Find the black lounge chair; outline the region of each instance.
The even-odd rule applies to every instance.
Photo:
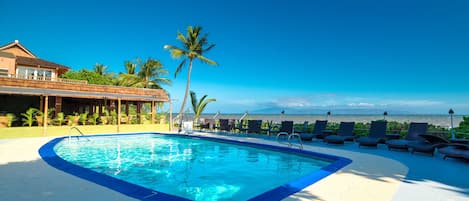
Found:
[[[233,130],[233,124],[230,124],[230,120],[226,119],[220,119],[219,122],[220,125],[219,129],[220,131],[224,131],[229,132]]]
[[[450,143],[449,141],[441,137],[435,135],[421,134],[420,137],[422,137],[424,140],[412,142],[409,142],[408,146],[411,150],[411,153],[418,152],[424,153],[428,153],[434,156],[435,149],[438,148],[443,147]]]
[[[322,135],[324,129],[325,131],[327,124],[327,120],[316,120],[312,133],[306,133],[304,132],[300,133],[301,139],[307,141],[312,141],[313,138],[319,135]]]
[[[337,135],[330,135],[325,137],[324,140],[326,142],[332,144],[344,144],[344,141],[353,141],[355,138],[355,136],[353,132],[355,122],[341,122],[339,128]]]
[[[386,141],[389,150],[394,149],[404,150],[408,151],[409,146],[409,143],[416,144],[414,143],[419,143],[424,140],[423,138],[418,135],[425,134],[426,134],[427,129],[428,127],[428,123],[418,123],[412,122],[409,127],[408,132],[405,139],[390,140]]]
[[[279,130],[279,134],[281,132],[285,132],[289,134],[292,134],[293,132],[293,121],[282,121],[281,124],[281,126]]]
[[[459,144],[456,143],[452,144],[447,144],[447,146],[443,147],[438,149],[438,152],[444,155],[443,159],[445,159],[449,157],[452,158],[464,159],[469,160],[469,145],[465,144]]]
[[[359,146],[377,147],[378,143],[385,140],[387,122],[385,121],[372,121],[371,124],[368,136],[366,137],[360,137],[357,141],[359,144]]]
[[[215,120],[213,119],[203,119],[203,120],[200,124],[200,129],[203,130],[213,130],[213,129],[215,126]]]
[[[261,132],[262,120],[249,120],[248,123],[247,133],[253,133],[260,134]]]

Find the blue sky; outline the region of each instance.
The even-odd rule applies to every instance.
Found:
[[[446,114],[449,108],[453,108],[457,114],[469,114],[469,5],[468,1],[336,1],[332,0],[248,1],[114,1],[110,2],[78,1],[16,1],[2,0],[0,6],[4,8],[0,14],[0,43],[5,44],[17,39],[28,48],[42,58],[69,66],[75,70],[92,67],[95,63],[106,64],[111,72],[123,71],[123,61],[151,57],[160,60],[170,72],[169,78],[173,79],[173,85],[165,87],[175,100],[175,110],[181,105],[186,79],[186,70],[174,80],[173,73],[179,61],[173,60],[163,48],[165,44],[179,45],[176,36],[177,31],[185,32],[187,25],[201,25],[209,35],[209,41],[217,45],[206,56],[218,62],[220,66],[214,67],[198,62],[194,63],[191,88],[200,96],[204,94],[217,98],[217,102],[207,106],[207,112],[239,113],[267,108],[306,110],[364,109],[378,111],[384,110],[422,114]]]

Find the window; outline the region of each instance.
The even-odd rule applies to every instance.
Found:
[[[46,69],[42,69],[25,67],[19,66],[17,69],[17,78],[27,79],[42,80],[52,80],[52,70]]]
[[[0,77],[4,77],[3,76],[7,77],[8,75],[8,69],[6,68],[0,68]]]

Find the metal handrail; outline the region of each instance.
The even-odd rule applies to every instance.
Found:
[[[85,136],[83,132],[76,127],[74,126],[70,128],[69,133],[68,139],[71,140],[72,132],[73,128],[74,129],[79,132],[81,136]],[[77,139],[79,140],[78,136]],[[88,139],[87,139],[88,141],[90,140]]]
[[[293,132],[295,131],[293,129],[291,134],[289,134],[286,132],[279,132],[276,137],[276,139],[278,143],[288,145],[288,147],[298,146],[299,149],[303,149],[303,144],[301,138],[301,136],[297,133]],[[280,136],[283,136],[287,137],[287,143],[282,143],[284,142],[279,141]],[[291,142],[291,140],[294,136],[295,137],[298,139],[298,145]]]

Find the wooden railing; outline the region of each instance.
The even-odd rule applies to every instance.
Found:
[[[35,80],[54,81],[66,83],[84,84],[88,84],[89,83],[85,80],[83,80],[67,79],[61,78],[53,79],[52,77],[42,76],[38,75],[38,76],[29,75],[31,76],[19,75],[12,74],[7,77],[9,77],[21,79],[34,80]]]
[[[125,87],[106,85],[87,84],[86,81],[78,80],[71,80],[61,79],[61,81],[56,80],[47,81],[49,80],[40,80],[10,77],[0,77],[0,85],[8,87],[25,87],[36,88],[49,89],[66,90],[70,90],[80,92],[95,92],[92,98],[107,98],[99,94],[102,93],[122,94],[124,98],[124,96],[129,95],[144,96],[149,97],[158,101],[168,101],[168,97],[164,90],[158,89],[149,89],[141,88]],[[134,97],[135,100],[139,100],[142,98]],[[126,98],[129,100],[129,97]]]
[[[69,83],[84,84],[88,84],[87,80],[78,80],[70,79],[58,78],[57,81],[60,82]]]

